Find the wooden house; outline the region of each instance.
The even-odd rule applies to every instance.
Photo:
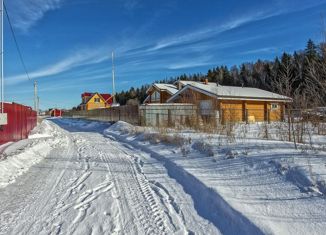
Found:
[[[243,87],[223,86],[216,83],[209,83],[206,79],[205,82],[178,81],[178,86],[179,90],[166,101],[169,103],[189,103],[197,105],[199,114],[204,118],[218,118],[222,123],[243,121],[247,122],[264,121],[279,121],[283,120],[285,111],[285,105],[290,102],[293,102],[291,98],[267,91],[260,89],[248,87]]]

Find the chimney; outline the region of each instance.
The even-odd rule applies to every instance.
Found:
[[[208,84],[208,80],[207,77],[204,81],[204,84],[207,85]]]
[[[181,90],[182,89],[182,85],[180,80],[179,79],[177,86],[178,86],[178,90]]]

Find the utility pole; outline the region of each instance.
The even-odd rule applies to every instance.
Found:
[[[39,115],[40,111],[39,104],[40,106],[40,99],[38,95],[37,100],[37,115]]]
[[[3,23],[4,17],[4,4],[3,0],[1,0],[0,5],[1,3],[1,10],[0,8],[1,14],[1,76],[0,80],[1,90],[0,88],[1,93],[0,100],[1,98],[0,109],[0,130],[1,130],[3,125],[7,125],[8,124],[8,120],[7,115],[8,114],[4,113],[4,61],[3,63],[4,55],[4,50],[3,43],[4,45],[3,39],[4,41],[3,33],[4,21]]]
[[[116,104],[116,99],[115,94],[116,96],[115,91],[115,77],[114,62],[114,53],[112,50],[112,92],[113,100],[113,104]]]
[[[38,101],[37,86],[37,81],[34,81],[34,109],[37,113],[38,111],[38,103],[37,105]]]

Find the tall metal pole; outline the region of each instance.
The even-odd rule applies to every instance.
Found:
[[[4,56],[3,39],[3,29],[4,25],[3,21],[4,17],[4,5],[3,0],[1,0],[1,113],[4,113],[4,71],[3,64],[4,66],[3,60]]]
[[[37,115],[39,115],[40,111],[39,104],[40,106],[40,99],[38,95],[37,100]]]
[[[115,91],[115,77],[114,62],[114,53],[112,50],[112,88],[113,104],[117,103],[116,102]]]

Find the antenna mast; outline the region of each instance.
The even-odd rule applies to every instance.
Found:
[[[1,70],[0,74],[1,76],[0,80],[1,87],[0,92],[1,90],[1,95],[0,100],[1,98],[0,109],[0,127],[8,124],[8,120],[7,115],[8,114],[4,113],[4,65],[3,60],[4,56],[3,43],[3,29],[4,25],[3,21],[4,17],[4,4],[3,0],[1,0],[0,5],[1,3],[1,10],[0,8],[1,14]]]
[[[114,62],[114,53],[112,50],[112,92],[113,100],[113,104],[116,104],[116,99],[115,94],[116,96],[115,91],[115,77]]]
[[[34,81],[34,109],[38,114],[38,92],[37,81]]]

